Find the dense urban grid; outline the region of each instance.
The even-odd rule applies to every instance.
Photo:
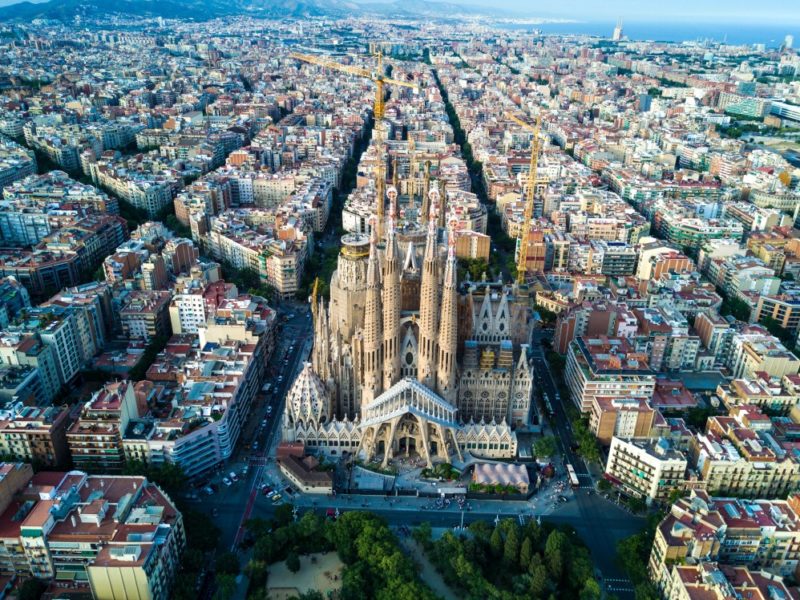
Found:
[[[302,18],[263,20],[241,16],[204,21],[105,15],[0,24],[0,597],[111,600],[312,598],[629,599],[800,599],[800,201],[800,57],[789,34],[779,46],[630,40],[621,19],[608,37],[553,34],[476,19]]]

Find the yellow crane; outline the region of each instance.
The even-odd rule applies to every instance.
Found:
[[[294,52],[290,54],[291,57],[301,61],[368,79],[376,84],[376,93],[373,111],[376,122],[383,120],[385,113],[385,96],[384,85],[390,85],[418,89],[417,84],[390,78],[385,75],[383,64],[383,55],[380,51],[375,54],[377,60],[377,64],[375,72],[361,67],[342,64],[322,56],[306,54]],[[379,239],[383,238],[384,208],[384,191],[385,183],[383,179],[384,174],[383,169],[379,167],[376,174],[377,180],[376,190],[377,200],[378,233]]]
[[[384,117],[385,101],[384,85],[390,85],[419,89],[416,84],[387,77],[384,72],[383,65],[383,56],[381,52],[376,53],[377,65],[375,72],[361,67],[342,64],[322,56],[293,52],[290,56],[295,59],[327,68],[354,75],[371,80],[376,84],[376,93],[374,105],[374,116],[377,121]]]
[[[531,152],[527,188],[527,193],[517,261],[517,283],[524,283],[526,279],[528,250],[531,222],[533,217],[536,186],[547,182],[546,178],[539,179],[537,175],[540,147],[541,111],[537,116],[535,125],[531,125],[511,113],[506,113],[506,117],[523,128],[533,132],[533,137],[531,141]]]

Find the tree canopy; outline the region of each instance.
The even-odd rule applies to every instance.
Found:
[[[370,590],[368,597],[380,600],[433,600],[436,595],[418,579],[413,563],[401,550],[395,537],[384,520],[373,514],[365,512],[346,512],[333,522],[309,510],[297,521],[280,514],[271,522],[260,520],[248,522],[247,528],[256,538],[251,561],[244,569],[249,573],[263,565],[285,560],[288,568],[294,572],[300,568],[298,555],[319,552],[336,551],[345,566],[342,576],[342,587],[339,597],[345,600],[365,598],[365,591]],[[259,597],[263,590],[254,589],[251,583],[251,592]]]
[[[522,526],[514,519],[505,519],[495,526],[480,520],[469,526],[470,536],[446,532],[443,537],[435,541],[431,540],[429,527],[420,527],[415,533],[415,539],[422,544],[426,553],[447,584],[462,597],[469,599],[547,599],[552,596],[587,599],[600,598],[600,587],[593,577],[593,568],[588,550],[574,535],[548,524],[540,526],[533,520]]]

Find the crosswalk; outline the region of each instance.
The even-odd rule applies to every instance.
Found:
[[[625,578],[604,578],[604,581],[606,589],[611,592],[618,592],[633,593],[634,589],[629,579]]]

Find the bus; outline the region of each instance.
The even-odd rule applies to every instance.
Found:
[[[579,480],[572,465],[568,463],[566,465],[566,469],[569,477],[570,483],[573,488],[579,488],[580,484]]]

